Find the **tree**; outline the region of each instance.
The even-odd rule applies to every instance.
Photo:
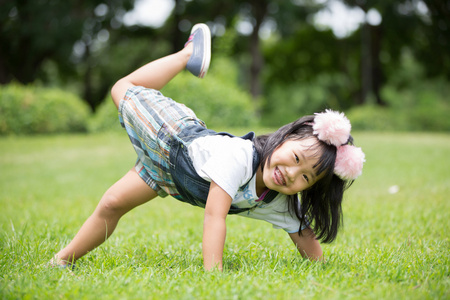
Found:
[[[322,6],[310,1],[305,1],[301,3],[297,1],[271,0],[239,0],[217,1],[213,0],[191,1],[175,0],[176,4],[172,18],[173,22],[168,22],[168,26],[171,26],[174,32],[176,32],[180,23],[189,20],[190,23],[202,22],[206,19],[209,19],[212,26],[220,25],[227,28],[227,30],[233,30],[237,23],[244,21],[247,26],[251,26],[251,31],[247,36],[243,36],[238,40],[243,43],[236,46],[234,50],[235,57],[246,52],[249,59],[248,72],[249,76],[249,89],[256,102],[263,91],[261,81],[261,74],[264,63],[264,58],[262,52],[260,33],[262,28],[269,22],[274,23],[280,32],[287,35],[292,34],[297,28],[301,28],[300,24],[304,24],[308,14],[316,11]],[[176,38],[172,44],[179,47],[179,33],[171,35]]]
[[[43,75],[42,68],[46,62],[52,61],[57,67],[59,75],[73,78],[75,72],[73,52],[74,48],[78,53],[75,57],[77,63],[85,62],[83,96],[94,110],[98,102],[92,94],[91,78],[92,64],[89,60],[93,50],[102,39],[108,39],[110,29],[114,26],[120,27],[120,15],[133,7],[134,0],[110,0],[105,2],[100,0],[72,1],[62,1],[40,0],[31,1],[19,0],[6,1],[2,1],[0,9],[0,83],[4,84],[14,80],[26,84],[34,81]]]
[[[365,103],[369,93],[374,94],[377,104],[385,104],[379,93],[386,80],[387,74],[394,74],[404,49],[409,49],[421,63],[428,76],[435,76],[444,75],[450,78],[450,1],[426,0],[425,2],[414,0],[393,1],[389,0],[344,0],[348,5],[360,7],[366,13],[371,9],[375,9],[381,14],[382,20],[379,25],[373,26],[365,23],[360,27],[361,43],[361,91],[358,103]],[[384,55],[384,62],[380,61]]]
[[[421,23],[423,31],[423,37],[421,45],[418,47],[416,52],[419,59],[424,62],[426,73],[430,76],[435,76],[444,75],[448,79],[450,79],[450,1],[440,0],[424,0],[425,3],[428,9],[428,15],[425,17],[421,16]],[[430,55],[430,50],[432,51],[432,55]]]

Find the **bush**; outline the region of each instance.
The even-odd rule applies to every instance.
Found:
[[[351,122],[353,130],[359,130],[388,131],[405,130],[405,120],[400,120],[401,116],[394,117],[394,113],[391,109],[370,104],[368,105],[360,106],[353,108],[346,113],[347,116]]]
[[[0,135],[15,134],[41,134],[52,133],[75,132],[83,132],[87,131],[87,124],[89,116],[89,108],[76,96],[63,90],[52,88],[45,88],[33,86],[25,86],[17,84],[10,84],[8,85],[0,86]]]
[[[257,124],[256,110],[249,93],[243,91],[237,84],[238,72],[231,60],[224,58],[216,58],[212,63],[212,68],[205,79],[200,79],[196,78],[187,72],[182,72],[162,90],[164,95],[184,104],[191,108],[196,114],[198,118],[202,119],[208,126],[217,129],[221,127],[250,127]]]
[[[162,89],[162,93],[180,103],[184,104],[190,108],[196,113],[197,117],[205,121],[208,127],[218,130],[222,127],[245,127],[254,126],[257,122],[255,111],[250,95],[239,88],[237,84],[237,79],[238,73],[232,62],[224,58],[215,58],[212,64],[212,67],[205,79],[200,79],[195,77],[187,71],[179,74],[166,86]],[[89,126],[90,130],[94,132],[101,131],[121,130],[122,128],[119,123],[117,110],[113,103],[109,95],[98,109]]]
[[[98,108],[95,114],[91,119],[89,126],[89,131],[92,132],[113,131],[124,130],[120,124],[118,116],[118,111],[112,100],[111,95],[108,95],[101,105]]]
[[[352,123],[353,128],[359,130],[398,131],[450,131],[450,104],[448,103],[447,96],[450,92],[450,88],[444,79],[436,79],[432,81],[422,81],[406,88],[397,88],[391,85],[384,88],[382,94],[384,100],[388,103],[388,107],[381,107],[370,104],[363,106],[352,108],[347,114]]]
[[[450,104],[447,97],[450,93],[450,86],[447,78],[438,78],[428,79],[425,77],[423,67],[415,60],[410,52],[406,50],[401,54],[401,67],[395,70],[395,75],[391,75],[386,85],[382,90],[382,98],[387,103],[387,107],[380,108],[370,104],[365,106],[352,108],[348,113],[348,117],[352,122],[353,128],[360,130],[403,131],[450,131]]]

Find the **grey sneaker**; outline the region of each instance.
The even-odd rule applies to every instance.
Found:
[[[203,78],[206,74],[209,68],[211,56],[211,35],[209,27],[205,24],[197,24],[191,29],[191,34],[186,44],[193,42],[193,52],[186,66],[186,69],[199,78]]]

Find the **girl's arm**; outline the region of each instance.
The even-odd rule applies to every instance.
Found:
[[[315,235],[313,231],[309,228],[303,230],[301,236],[297,233],[289,233],[290,237],[296,246],[302,256],[311,260],[318,260],[323,261],[323,253],[320,244]]]
[[[232,199],[225,191],[214,182],[211,182],[210,190],[208,196],[205,209],[203,236],[203,251],[204,269],[209,270],[216,268],[222,271],[222,260],[226,234],[226,217],[229,211],[231,205]]]

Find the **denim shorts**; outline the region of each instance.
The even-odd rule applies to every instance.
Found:
[[[193,140],[199,137],[218,134],[235,137],[228,133],[220,133],[207,129],[205,123],[196,117],[195,113],[187,107],[163,96],[159,91],[137,87],[133,87],[127,91],[126,95],[119,105],[119,118],[122,125],[126,130],[138,157],[135,167],[140,177],[154,190],[162,197],[170,195],[181,201],[189,203],[195,206],[205,207],[210,187],[210,183],[199,176],[196,172],[188,152],[188,147]],[[255,173],[259,163],[259,156],[254,149],[253,158],[253,173]],[[250,208],[239,208],[232,205],[228,214],[236,214],[247,210]],[[240,138],[251,140],[256,136],[253,131]]]
[[[178,192],[173,181],[170,170],[169,154],[171,149],[171,141],[180,139],[176,136],[185,128],[191,126],[199,126],[206,129],[205,123],[197,117],[191,109],[166,97],[159,91],[142,87],[132,87],[126,93],[119,105],[119,119],[121,124],[125,129],[138,156],[135,168],[139,175],[146,183],[150,187],[157,192],[159,196],[164,197],[171,195],[179,199]]]
[[[173,181],[177,189],[177,195],[171,195],[179,200],[203,208],[205,207],[210,188],[210,182],[205,180],[198,175],[194,167],[188,152],[188,146],[194,139],[201,136],[214,135],[226,135],[231,137],[235,137],[228,133],[217,133],[197,125],[193,125],[185,128],[178,134],[176,139],[172,139],[171,143],[170,162],[170,169]],[[252,161],[253,169],[253,174],[255,174],[259,163],[259,156],[254,148]],[[227,214],[237,214],[248,210],[251,208],[240,208],[232,204]],[[255,134],[251,132],[240,138],[251,140],[254,138]],[[251,182],[249,181],[244,186]]]

